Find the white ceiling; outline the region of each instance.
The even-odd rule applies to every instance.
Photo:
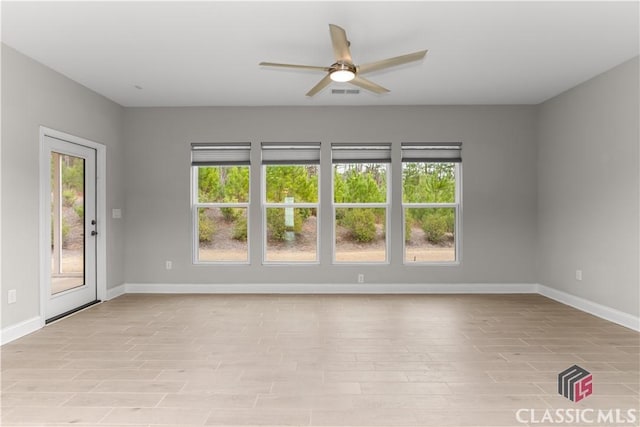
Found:
[[[639,2],[627,2],[203,2],[2,2],[2,42],[124,106],[371,105],[467,104],[537,104],[639,54]],[[333,62],[328,23],[338,24],[346,29],[355,63],[365,63],[429,48],[424,61],[370,74],[366,77],[392,90],[389,94],[376,95],[363,91],[358,95],[331,95],[331,88],[344,87],[335,83],[311,99],[303,95],[324,76],[318,72],[260,68],[259,61],[281,62],[327,66]]]

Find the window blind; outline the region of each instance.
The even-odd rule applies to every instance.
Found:
[[[454,163],[459,163],[463,160],[461,154],[462,148],[462,144],[458,142],[450,143],[402,143],[402,162],[431,162]]]
[[[391,163],[391,144],[387,143],[365,144],[335,143],[332,146],[332,163]]]
[[[268,165],[307,164],[320,164],[320,143],[274,143],[266,142],[262,144],[262,164]]]
[[[232,165],[250,165],[250,155],[251,143],[191,143],[191,162],[192,166],[209,166]]]

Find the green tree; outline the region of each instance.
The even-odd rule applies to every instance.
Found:
[[[343,222],[349,230],[352,239],[361,243],[368,243],[374,241],[376,237],[376,216],[373,211],[373,209],[365,208],[348,208],[344,214]]]
[[[72,190],[77,194],[80,195],[84,193],[84,159],[64,155],[61,159],[62,188]]]
[[[374,163],[370,164],[354,163],[356,164],[339,164],[334,167],[334,199],[336,203],[385,203],[387,196],[387,168],[385,164]],[[336,209],[336,220],[339,225],[347,228],[352,239],[362,243],[366,243],[375,240],[377,225],[385,225],[385,208],[367,208],[365,209]]]
[[[247,241],[247,220],[246,216],[242,215],[236,220],[234,225],[232,237],[236,240],[243,241]]]
[[[410,203],[440,203],[455,202],[455,165],[452,163],[405,163],[403,167],[403,201]]]
[[[221,192],[220,179],[220,169],[217,167],[198,167],[198,197],[200,202],[211,202],[220,201]]]
[[[284,203],[286,197],[292,197],[295,203],[316,203],[318,199],[318,165],[267,165],[266,170],[266,201],[270,203]],[[284,224],[284,210],[271,208],[267,212],[267,224],[271,240],[284,240],[286,231],[293,231],[300,233],[305,220],[314,213],[314,209],[308,208],[294,208],[294,230],[286,230]]]
[[[199,201],[205,203],[242,202],[247,202],[249,197],[249,168],[245,166],[206,166],[198,168],[198,191]]]
[[[269,165],[266,169],[266,201],[272,203],[283,203],[286,197],[293,197],[296,202],[301,202],[316,203],[318,200],[318,174],[316,165],[302,166],[304,165]]]
[[[445,240],[445,236],[447,231],[447,218],[441,215],[434,214],[432,215],[428,215],[423,219],[422,226],[425,236],[426,240],[434,244],[440,244]]]
[[[223,202],[247,202],[249,199],[249,168],[241,166],[235,166],[231,167],[221,168],[220,179],[223,192]]]
[[[213,220],[207,213],[209,209],[199,209],[198,215],[198,219],[199,243],[209,243],[213,241],[213,237],[215,230],[215,224]]]
[[[267,213],[268,238],[272,241],[285,241],[287,231],[292,231],[296,234],[300,234],[302,230],[302,226],[304,221],[300,213],[301,209],[294,209],[294,227],[287,227],[285,224],[285,208],[268,208]]]
[[[385,165],[379,164],[373,164],[369,165],[361,164],[337,165],[334,170],[334,200],[338,203],[378,203],[386,201],[386,169]]]
[[[455,203],[455,164],[451,163],[404,163],[403,168],[403,201],[407,203]],[[447,225],[445,232],[453,234],[455,221],[453,209],[408,209],[406,221],[413,225],[441,229],[443,223]],[[428,220],[435,216],[444,218],[442,219]],[[432,212],[437,210],[437,214]],[[439,239],[434,236],[434,240]]]

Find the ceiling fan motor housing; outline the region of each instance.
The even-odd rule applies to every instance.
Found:
[[[357,67],[352,64],[341,62],[335,62],[329,69],[329,73],[332,80],[338,82],[348,82],[354,79],[357,71]]]

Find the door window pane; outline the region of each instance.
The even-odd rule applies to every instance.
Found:
[[[85,241],[84,189],[85,179],[85,160],[78,157],[52,152],[51,157],[51,216],[52,220],[51,247],[52,252],[51,277],[51,293],[55,294],[79,287],[84,285]]]

